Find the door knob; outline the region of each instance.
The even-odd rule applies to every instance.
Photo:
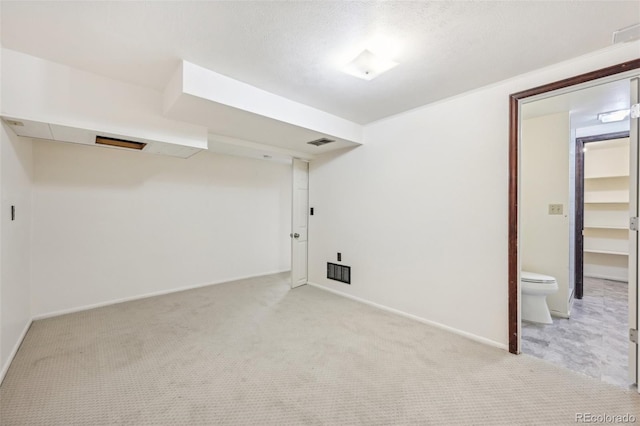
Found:
[[[295,234],[294,232],[293,237],[297,239],[300,237],[300,234],[296,233]]]

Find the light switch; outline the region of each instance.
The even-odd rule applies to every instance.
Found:
[[[562,215],[563,213],[563,204],[549,204],[548,210],[548,214],[551,215]]]

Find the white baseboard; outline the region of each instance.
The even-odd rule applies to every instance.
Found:
[[[0,371],[0,385],[1,385],[9,368],[21,345],[33,321],[29,320],[23,330],[19,338],[15,344],[7,360]]]
[[[33,316],[33,321],[54,317],[67,314],[74,313],[107,306],[151,297],[164,295],[214,285],[216,285],[241,280],[276,274],[290,271],[288,268],[287,270],[283,270],[264,273],[238,277],[229,278],[219,281],[210,282],[202,284],[198,284],[176,288],[143,294],[134,296],[106,301],[82,306],[59,310]]]
[[[483,344],[505,350],[508,350],[508,345],[479,336],[427,319],[411,314],[364,299],[336,290],[314,283],[308,282],[309,285],[334,294],[389,312],[438,328]]]
[[[600,279],[604,279],[608,280],[621,282],[626,283],[627,281],[626,279],[618,277],[599,274],[584,274],[584,277],[596,278]]]

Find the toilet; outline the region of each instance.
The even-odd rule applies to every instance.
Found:
[[[558,284],[554,277],[536,273],[521,271],[521,290],[522,300],[521,298],[522,307],[521,314],[522,320],[545,324],[553,324],[548,306],[546,302],[546,297],[558,291]]]

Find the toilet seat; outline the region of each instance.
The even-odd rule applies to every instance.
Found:
[[[543,284],[552,284],[556,283],[556,279],[553,277],[541,274],[524,271],[521,271],[521,281],[523,282]]]

